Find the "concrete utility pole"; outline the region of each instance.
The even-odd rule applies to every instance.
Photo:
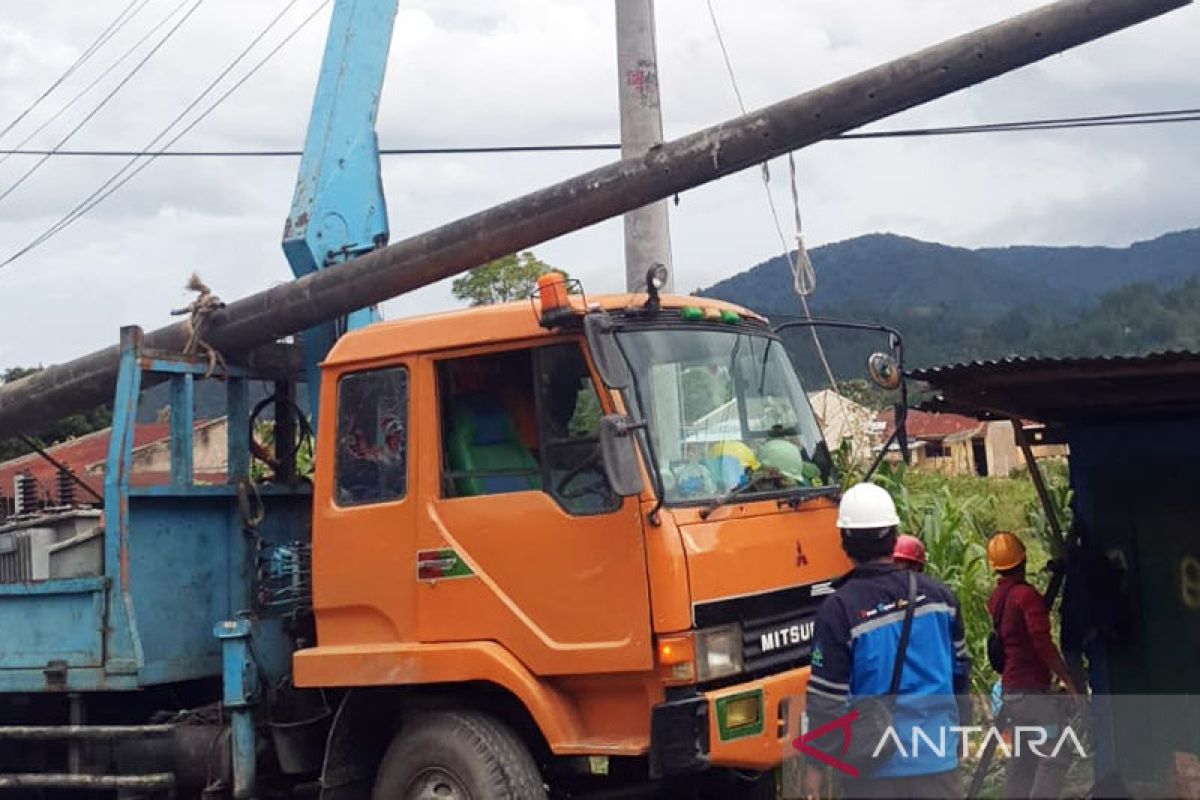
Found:
[[[928,48],[667,143],[637,158],[623,159],[363,255],[331,270],[320,270],[231,303],[211,318],[206,341],[227,354],[245,352],[321,323],[471,269],[492,260],[629,211],[913,107],[1189,4],[1192,0],[1062,0]],[[0,386],[0,439],[37,431],[56,419],[112,401],[120,350],[114,346]],[[187,340],[188,330],[179,324],[146,334],[146,347],[179,351]],[[150,255],[147,266],[159,266],[162,258]]]
[[[623,159],[641,158],[652,148],[663,143],[663,133],[656,50],[654,0],[615,0],[621,141]],[[665,291],[673,290],[673,282],[667,201],[661,200],[624,214],[626,287],[630,291],[641,291],[644,287],[646,272],[650,266],[660,262],[670,270]]]

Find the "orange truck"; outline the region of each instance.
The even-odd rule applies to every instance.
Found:
[[[313,505],[313,598],[317,645],[294,653],[296,687],[344,691],[329,738],[323,783],[332,796],[373,786],[375,797],[540,797],[661,781],[674,792],[717,797],[775,797],[775,769],[791,752],[807,678],[815,609],[847,566],[835,526],[837,484],[827,449],[785,348],[760,315],[708,299],[642,294],[586,298],[555,273],[542,279],[535,300],[375,324],[342,336],[323,363]]]

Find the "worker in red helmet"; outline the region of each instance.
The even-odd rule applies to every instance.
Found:
[[[896,565],[902,568],[918,572],[923,572],[926,564],[926,550],[921,540],[914,536],[906,534],[901,534],[897,538],[892,557]]]

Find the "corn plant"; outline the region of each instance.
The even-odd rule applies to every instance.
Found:
[[[873,480],[889,490],[896,503],[902,531],[919,537],[926,546],[929,573],[948,585],[959,600],[967,645],[972,659],[970,688],[974,695],[986,698],[996,677],[986,659],[986,641],[991,623],[986,604],[996,581],[986,559],[986,541],[998,530],[1012,530],[1026,542],[1032,571],[1044,565],[1048,551],[1053,553],[1051,532],[1031,483],[1026,479],[959,477],[917,472],[900,466],[882,468]],[[1065,468],[1053,467],[1045,472],[1052,501],[1064,527],[1069,523],[1070,491]]]

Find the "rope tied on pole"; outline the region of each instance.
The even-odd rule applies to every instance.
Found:
[[[208,360],[208,368],[205,374],[206,378],[211,377],[219,363],[223,371],[227,366],[226,361],[219,351],[210,344],[204,338],[215,313],[225,308],[225,304],[200,278],[197,273],[193,273],[184,288],[197,293],[197,297],[183,309],[174,309],[170,312],[172,316],[190,315],[185,324],[188,337],[182,351],[189,356],[203,351]]]

